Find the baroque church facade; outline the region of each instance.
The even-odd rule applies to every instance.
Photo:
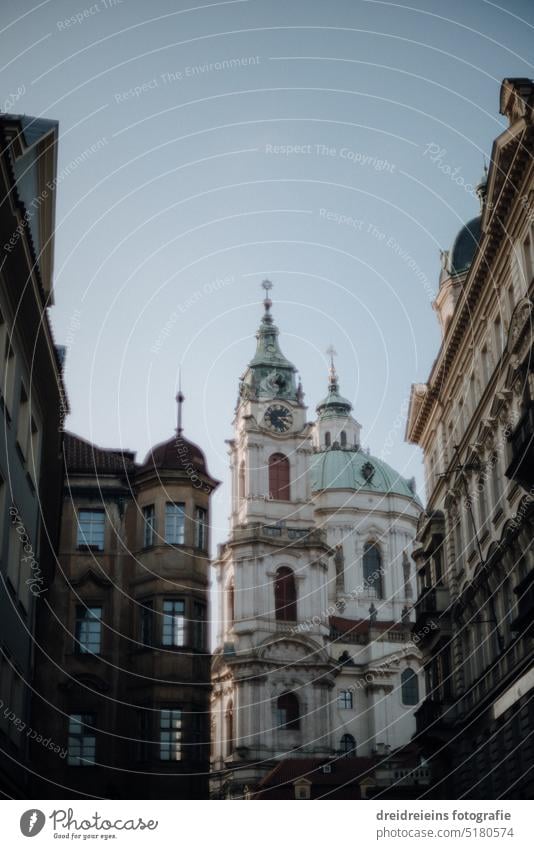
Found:
[[[271,311],[270,282],[265,281],[264,315],[257,333],[257,349],[240,382],[233,437],[229,442],[232,489],[230,533],[215,562],[219,630],[212,668],[212,767],[214,796],[241,797],[283,758],[379,757],[409,742],[416,728],[413,713],[423,693],[419,679],[419,653],[411,631],[415,589],[411,572],[411,552],[421,508],[413,481],[407,481],[384,462],[361,449],[360,425],[352,415],[352,404],[341,396],[332,356],[326,397],[317,406],[317,420],[309,423],[302,385],[296,381],[296,369],[282,353]]]

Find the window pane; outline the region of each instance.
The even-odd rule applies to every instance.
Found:
[[[94,765],[96,753],[96,738],[94,730],[95,718],[94,714],[73,714],[69,716],[68,739],[68,761],[69,765],[80,766]]]
[[[401,682],[402,702],[406,705],[415,705],[419,702],[418,681],[417,674],[410,667],[409,669],[404,670],[401,676]]]
[[[155,531],[155,510],[154,505],[149,505],[143,508],[143,518],[144,522],[143,543],[144,547],[148,547],[154,545]]]
[[[77,546],[90,546],[98,550],[104,550],[104,541],[105,513],[101,510],[80,510],[78,516],[78,525]]]
[[[338,707],[342,709],[352,709],[353,705],[353,701],[352,692],[345,690],[341,690],[338,694]]]
[[[205,509],[197,507],[195,515],[195,546],[203,551],[207,545],[207,512]]]
[[[205,630],[206,608],[204,604],[200,602],[194,602],[193,607],[193,644],[196,649],[204,650],[205,646]]]
[[[185,605],[184,601],[174,600],[172,601],[164,601],[163,606],[163,626],[162,639],[163,645],[180,646],[184,645],[185,641]]]
[[[165,540],[167,544],[183,545],[185,540],[185,505],[182,503],[167,503],[165,515]]]
[[[160,760],[177,761],[181,760],[182,724],[182,711],[179,709],[168,709],[160,711]]]
[[[93,607],[89,608],[78,606],[76,612],[76,650],[80,653],[87,653],[98,654],[101,650],[101,629],[102,607]]]

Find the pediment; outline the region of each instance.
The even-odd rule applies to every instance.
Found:
[[[70,585],[73,587],[79,587],[89,583],[92,583],[101,587],[111,587],[112,583],[108,577],[102,573],[97,572],[92,566],[89,566],[79,577],[70,579]]]
[[[313,640],[307,640],[300,638],[293,638],[288,636],[284,636],[264,644],[258,649],[258,657],[267,660],[282,662],[286,664],[300,663],[304,662],[311,663],[325,663],[328,659],[325,650]]]

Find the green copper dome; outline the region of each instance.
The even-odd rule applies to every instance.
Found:
[[[317,453],[312,459],[310,468],[312,492],[316,492],[339,489],[356,491],[361,490],[397,494],[419,501],[415,492],[414,483],[407,480],[398,473],[385,462],[362,451],[356,450],[331,449]]]
[[[349,416],[352,410],[352,403],[339,394],[339,385],[337,373],[334,364],[334,356],[336,352],[332,346],[327,352],[331,357],[329,373],[328,395],[315,407],[320,419],[343,416],[345,417]]]

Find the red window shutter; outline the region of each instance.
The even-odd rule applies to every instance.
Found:
[[[287,567],[280,567],[276,573],[275,586],[275,611],[276,619],[280,621],[297,621],[297,601],[295,580],[294,575],[291,569]]]
[[[269,498],[276,500],[290,501],[290,466],[288,458],[284,455],[279,453],[274,453],[269,459]]]

